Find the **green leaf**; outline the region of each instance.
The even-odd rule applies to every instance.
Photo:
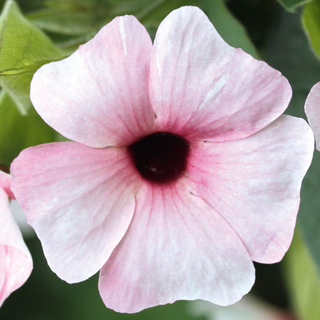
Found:
[[[54,10],[44,9],[31,13],[27,17],[34,25],[43,30],[53,32],[65,34],[70,35],[80,35],[95,31],[97,28],[97,21],[96,17],[92,13],[88,13],[80,12],[69,14],[71,13],[61,12]]]
[[[139,17],[140,12],[149,12],[151,8],[158,8],[160,4],[167,1],[159,0],[96,0],[92,1],[84,0],[79,0],[73,1],[69,0],[63,1],[57,0],[47,1],[48,8],[31,13],[27,17],[30,21],[38,27],[46,31],[52,32],[56,32],[68,35],[81,35],[94,32],[95,33],[104,25],[113,19],[114,17],[127,14],[138,15]],[[166,10],[166,14],[164,16],[170,12],[170,10]],[[158,25],[160,21],[156,24]]]
[[[47,1],[47,8],[31,13],[26,17],[39,28],[46,31],[64,34],[67,35],[82,35],[90,33],[95,33],[105,24],[111,20],[112,16],[111,7],[112,9],[112,4],[110,4],[108,0],[97,1],[99,0],[91,1],[84,0],[68,1],[70,0],[62,1],[57,0],[53,1]]]
[[[78,46],[87,42],[93,38],[95,36],[96,32],[75,36],[76,35],[68,35],[60,33],[52,33],[48,32],[48,34],[57,47],[65,51],[67,55],[71,55],[71,54],[80,47]]]
[[[77,12],[85,10],[90,10],[94,8],[99,8],[108,7],[109,5],[110,0],[47,0],[46,2],[46,6],[50,8],[59,10],[61,12]],[[123,1],[121,0],[114,0],[117,1]]]
[[[31,102],[29,96],[30,87],[30,83],[34,73],[42,64],[36,64],[25,69],[17,70],[7,71],[0,73],[0,86],[3,86],[10,95],[15,102],[17,107],[22,114],[27,114],[27,109],[31,106]]]
[[[289,292],[294,310],[301,320],[319,320],[320,308],[320,279],[313,260],[298,231],[296,233],[291,246],[284,260],[285,264],[285,274],[288,281]]]
[[[305,5],[302,18],[302,23],[306,33],[307,33],[308,38],[313,50],[318,57],[320,57],[320,0],[313,0],[313,2],[311,2]]]
[[[137,14],[157,0],[118,0],[114,1],[102,0],[80,0],[72,1],[68,0],[64,1],[57,0],[47,1],[47,8],[28,14],[27,17],[31,22],[39,28],[47,32],[73,36],[84,36],[84,35],[93,37],[95,33],[97,33],[100,28],[112,20],[115,16],[129,14]],[[59,39],[55,44],[65,47],[69,41],[64,41],[64,39]],[[74,37],[75,41],[69,39],[71,43],[77,43],[78,38]],[[54,40],[56,40],[57,36],[53,34]]]
[[[302,6],[302,5],[311,1],[314,1],[312,0],[277,0],[286,10],[290,12],[294,12],[297,7]]]
[[[33,1],[27,0],[16,0],[23,13],[30,12],[35,10],[39,10],[39,9],[44,7],[47,0],[31,0]],[[2,2],[6,2],[5,0]]]
[[[49,38],[39,30],[32,25],[28,20],[24,18],[20,10],[14,1],[8,0],[0,17],[0,85],[7,89],[8,92],[22,113],[26,114],[27,110],[31,105],[29,98],[30,81],[34,72],[42,65],[51,61],[63,58],[65,54],[53,44]]]
[[[54,141],[57,137],[56,132],[47,125],[33,109],[26,115],[21,115],[11,97],[3,90],[0,93],[0,164],[9,167],[12,161],[24,148],[43,143]]]
[[[90,7],[86,0],[68,1],[62,2],[58,0],[50,1],[50,8],[35,12],[28,15],[28,19],[38,27],[46,31],[64,34],[65,35],[91,35],[96,32],[104,25],[118,15],[133,14],[145,25],[153,38],[160,22],[173,10],[182,6],[189,5],[195,5],[200,7],[206,13],[221,35],[229,44],[235,47],[240,47],[257,58],[258,54],[248,37],[245,29],[232,15],[221,0],[215,0],[211,1],[203,0],[110,0],[94,1]],[[58,39],[55,43],[62,47],[66,47],[70,40],[70,44],[77,44],[77,39]]]

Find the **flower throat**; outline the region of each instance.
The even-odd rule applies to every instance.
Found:
[[[144,137],[130,145],[128,149],[136,168],[143,178],[151,182],[162,184],[172,182],[178,179],[186,172],[187,164],[190,148],[190,143],[180,136],[166,132],[157,132]]]

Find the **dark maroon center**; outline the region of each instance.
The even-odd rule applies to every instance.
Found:
[[[171,133],[163,132],[158,132],[149,135],[135,142],[128,147],[129,152],[138,171],[142,177],[149,181],[160,184],[175,181],[186,172],[188,155],[189,155],[190,143],[182,137]]]

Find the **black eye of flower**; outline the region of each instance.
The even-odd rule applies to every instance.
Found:
[[[135,142],[128,147],[129,152],[138,171],[142,177],[149,181],[156,183],[168,183],[176,180],[182,176],[185,172],[187,167],[187,162],[190,149],[190,143],[180,136],[166,132],[158,132],[149,135]]]

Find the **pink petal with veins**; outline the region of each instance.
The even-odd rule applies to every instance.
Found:
[[[146,133],[153,130],[155,116],[149,101],[148,86],[149,79],[150,57],[152,46],[151,40],[145,28],[132,16],[118,17],[101,29],[99,33],[91,40],[82,46],[69,57],[61,61],[47,64],[40,68],[35,74],[31,84],[31,99],[36,110],[45,121],[56,130],[68,138],[93,147],[102,147],[126,144]]]
[[[264,263],[274,263],[280,261],[288,249],[292,240],[300,199],[300,191],[302,180],[311,163],[313,151],[313,139],[311,130],[304,120],[284,115],[263,130],[246,139],[221,143],[201,143],[194,151],[190,161],[189,176],[193,183],[192,192],[207,202],[225,218],[244,243],[253,261]]]
[[[8,296],[22,285],[23,285],[28,278],[33,268],[32,258],[24,242],[20,231],[10,212],[8,196],[6,192],[0,187],[0,264],[0,307]],[[0,176],[5,173],[0,172]]]
[[[6,193],[10,199],[15,199],[15,197],[10,187],[11,182],[12,178],[11,175],[6,173],[2,171],[0,171],[0,189],[3,189]]]
[[[282,76],[280,72],[270,67],[264,62],[256,60],[240,49],[235,49],[224,42],[204,13],[196,7],[184,7],[171,13],[160,24],[155,38],[151,61],[150,90],[151,102],[157,116],[157,130],[162,131],[170,131],[183,136],[188,140],[201,139],[214,142],[239,139],[247,137],[264,128],[282,114],[287,107],[291,98],[292,91],[287,79]]]
[[[169,303],[182,299],[187,300],[204,299],[220,305],[227,305],[237,301],[250,290],[254,282],[255,272],[251,259],[241,241],[226,221],[209,205],[201,199],[190,193],[187,181],[182,179],[181,183],[168,187],[155,187],[151,185],[144,185],[136,196],[137,205],[131,225],[124,237],[100,272],[99,291],[106,306],[120,312],[134,313],[146,308]]]
[[[133,169],[131,162],[123,148],[113,148],[95,149],[73,142],[62,142],[42,145],[26,149],[14,161],[11,167],[14,178],[12,182],[12,187],[25,214],[28,222],[34,229],[42,243],[45,255],[51,268],[61,278],[70,283],[82,281],[96,273],[105,263],[116,246],[124,235],[131,221],[135,207],[135,196],[141,179]]]

